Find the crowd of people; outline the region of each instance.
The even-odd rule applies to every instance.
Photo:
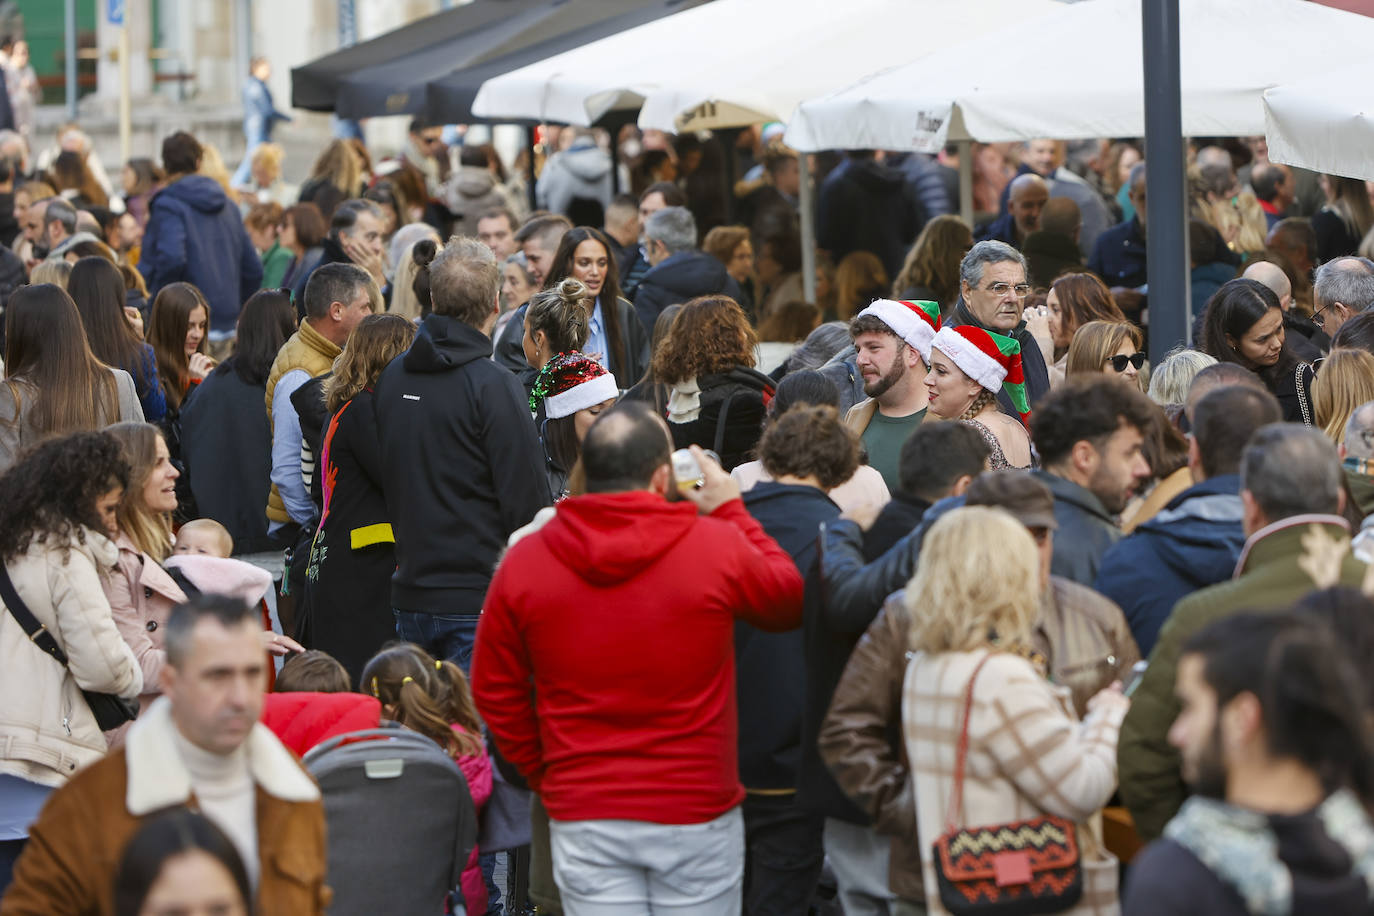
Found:
[[[1157,914],[1360,913],[1374,911],[1374,697],[1357,674],[1374,644],[1374,206],[1366,183],[1272,164],[1260,139],[1203,141],[1189,147],[1194,342],[1148,363],[1148,301],[1144,151],[1139,141],[974,145],[976,226],[956,217],[957,153],[817,155],[817,276],[802,277],[799,160],[771,125],[715,137],[547,128],[534,169],[417,118],[399,155],[377,159],[359,140],[331,140],[299,187],[285,183],[265,60],[244,92],[249,153],[232,176],[214,149],[181,130],[110,179],[77,126],[62,127],[52,156],[32,155],[23,132],[0,130],[0,299],[4,309],[0,468],[0,914],[363,913],[359,877],[415,894],[409,866],[434,866],[444,887],[418,905],[432,913],[937,914],[991,911]],[[458,794],[377,805],[372,836],[324,767],[340,747],[401,789],[446,772]],[[396,735],[417,736],[438,770],[385,761]],[[388,813],[418,825],[390,833]]]

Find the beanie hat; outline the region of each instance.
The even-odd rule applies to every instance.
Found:
[[[899,337],[919,353],[925,362],[929,364],[931,343],[941,326],[939,304],[925,300],[896,300],[878,299],[860,312],[858,317],[872,316],[882,321]]]
[[[1024,424],[1029,421],[1030,410],[1025,387],[1020,344],[1016,339],[971,325],[962,325],[957,327],[944,327],[935,335],[932,345],[946,355],[968,376],[987,390],[995,393],[1002,389],[1007,393]]]
[[[565,417],[618,396],[619,391],[615,378],[597,361],[579,352],[557,354],[541,369],[536,379],[529,401],[531,411],[537,410],[539,402],[544,402],[546,418],[555,419]]]

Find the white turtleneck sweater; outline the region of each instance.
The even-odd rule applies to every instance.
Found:
[[[234,844],[243,861],[252,886],[256,889],[260,873],[256,819],[256,793],[247,758],[246,743],[227,755],[216,754],[202,749],[185,738],[178,729],[173,728],[176,748],[190,776],[191,786],[201,812],[222,829]]]

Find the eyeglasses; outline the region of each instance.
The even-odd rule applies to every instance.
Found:
[[[1137,352],[1128,356],[1119,354],[1110,357],[1105,361],[1110,363],[1115,372],[1120,373],[1125,371],[1128,363],[1137,370],[1141,368],[1146,358],[1145,352]]]
[[[1024,299],[1028,296],[1032,289],[1031,285],[1024,283],[1014,285],[1004,282],[996,282],[985,288],[988,291],[999,297],[1005,296],[1010,292],[1014,292],[1015,296],[1020,299]]]

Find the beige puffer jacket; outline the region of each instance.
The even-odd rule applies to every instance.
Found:
[[[7,699],[0,707],[0,772],[53,787],[62,785],[76,771],[106,754],[106,742],[82,695],[82,689],[134,698],[142,691],[143,676],[133,654],[116,627],[101,584],[100,571],[113,567],[118,551],[109,538],[85,528],[83,545],[72,539],[65,545],[32,543],[27,552],[6,565],[17,592],[35,618],[45,626],[70,659],[66,669],[34,644],[7,609],[0,617],[0,694]]]

